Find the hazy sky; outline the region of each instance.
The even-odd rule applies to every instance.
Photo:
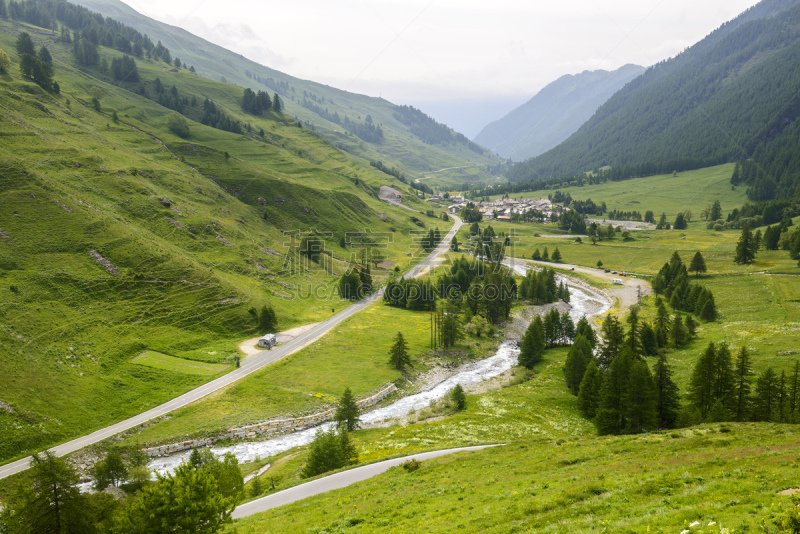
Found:
[[[143,14],[180,27],[260,63],[298,77],[373,96],[381,96],[395,103],[416,105],[458,129],[457,118],[472,109],[473,119],[459,129],[472,138],[478,115],[492,115],[486,123],[532,97],[542,87],[562,75],[597,69],[613,70],[629,62],[647,66],[674,55],[757,2],[753,0],[504,0],[300,0],[255,2],[242,0],[121,0]]]

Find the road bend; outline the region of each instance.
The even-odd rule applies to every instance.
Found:
[[[382,298],[383,288],[369,297],[351,305],[288,342],[270,350],[260,352],[245,359],[240,367],[225,375],[177,397],[165,403],[125,420],[49,449],[56,456],[66,455],[157,418],[205,397],[275,362],[295,353],[323,336],[338,324],[363,310],[378,299]],[[435,250],[403,276],[409,279],[415,277],[422,269],[432,264],[435,259],[449,249],[449,242],[463,224],[459,217],[452,216],[454,223],[451,229]],[[0,466],[0,479],[7,477],[25,470],[29,467],[31,456]]]
[[[241,505],[235,508],[232,514],[233,519],[243,518],[323,493],[348,486],[371,478],[383,473],[389,469],[411,459],[423,461],[463,451],[476,451],[499,445],[482,445],[441,450],[417,454],[383,461],[354,468],[305,483]]]

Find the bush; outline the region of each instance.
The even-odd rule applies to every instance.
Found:
[[[415,459],[410,459],[399,465],[408,472],[413,472],[417,470],[421,467],[421,462]]]
[[[177,113],[171,113],[168,117],[167,121],[167,125],[170,130],[177,135],[183,138],[188,138],[190,134],[189,125],[185,118]]]
[[[337,432],[335,427],[331,427],[328,431],[318,430],[313,441],[310,446],[310,453],[306,464],[301,473],[304,478],[312,477],[332,470],[340,468],[357,461],[358,455],[349,438],[349,433],[345,431]]]
[[[467,405],[466,398],[464,391],[461,385],[457,384],[451,391],[451,397],[454,403],[457,410],[461,411],[465,409]]]

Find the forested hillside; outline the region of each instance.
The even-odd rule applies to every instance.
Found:
[[[135,11],[118,0],[85,0],[81,4],[148,34],[154,40],[159,40],[186,64],[194,67],[201,76],[234,84],[257,91],[262,90],[279,94],[285,105],[285,112],[327,138],[339,148],[367,159],[391,163],[413,177],[419,177],[422,173],[448,167],[478,165],[484,168],[500,161],[491,152],[475,145],[465,137],[445,127],[452,140],[446,143],[440,143],[419,135],[412,129],[413,125],[398,119],[395,105],[383,99],[364,96],[311,81],[298,78],[257,63],[189,33],[182,29],[153,20]],[[485,180],[490,176],[487,169],[471,180]]]
[[[625,85],[643,72],[645,68],[635,65],[626,65],[615,71],[587,71],[574,75],[566,75],[549,84],[527,102],[500,119],[486,126],[475,138],[475,142],[492,150],[504,157],[519,161],[534,157],[554,147],[566,139],[588,120],[600,106]]]
[[[703,40],[674,58],[653,66],[604,104],[591,120],[566,141],[549,152],[514,167],[509,173],[510,180],[519,181],[571,175],[610,165],[619,178],[692,169],[751,158],[759,161],[767,183],[756,173],[749,173],[741,180],[755,184],[751,197],[761,199],[794,192],[798,169],[790,156],[796,143],[795,124],[800,115],[800,72],[796,67],[800,59],[800,6],[797,1],[766,0],[724,25]],[[774,158],[780,151],[785,157]]]
[[[376,193],[382,184],[402,189],[410,205],[423,206],[401,180],[343,152],[281,111],[280,99],[263,91],[248,101],[242,88],[200,77],[175,57],[175,52],[145,34],[63,2],[0,2],[0,347],[0,373],[6,378],[0,392],[0,461],[21,456],[137,413],[232,369],[237,342],[263,333],[271,307],[280,329],[328,318],[331,307],[324,289],[333,286],[355,255],[350,245],[366,228],[385,237],[384,255],[405,267],[412,244],[410,212],[379,202]],[[312,239],[323,247],[313,255],[305,245]]]

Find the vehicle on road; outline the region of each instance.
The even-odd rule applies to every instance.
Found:
[[[612,279],[612,283],[616,285],[623,285],[623,281],[621,279],[615,278],[616,279]]]

